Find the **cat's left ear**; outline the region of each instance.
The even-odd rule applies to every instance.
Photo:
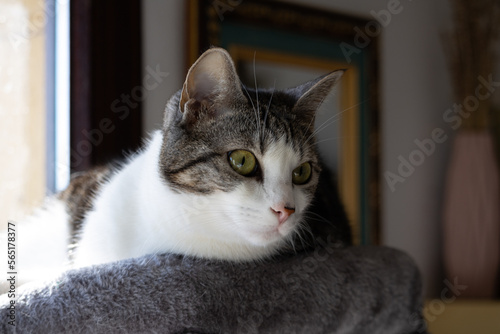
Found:
[[[189,125],[197,121],[202,113],[208,114],[215,117],[219,113],[223,112],[227,108],[245,99],[241,88],[241,84],[233,62],[227,51],[221,48],[212,48],[203,53],[192,66],[188,72],[181,94],[180,103],[180,110],[183,114],[183,121]]]
[[[313,119],[317,110],[340,79],[346,70],[337,70],[330,73],[291,89],[294,95],[299,97],[292,110],[299,117],[305,117],[308,119]]]

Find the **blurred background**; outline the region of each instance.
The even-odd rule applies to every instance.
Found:
[[[254,70],[260,87],[289,87],[337,68],[348,68],[350,73],[330,99],[315,125],[327,127],[321,134],[321,150],[331,168],[337,172],[340,190],[352,221],[357,243],[376,243],[408,251],[422,271],[427,302],[425,312],[432,333],[500,333],[499,273],[500,253],[500,205],[498,171],[498,140],[500,113],[499,7],[496,1],[420,0],[300,0],[286,1],[220,0],[201,1],[131,0],[0,0],[0,220],[3,228],[9,220],[17,221],[42,203],[45,196],[65,188],[71,172],[79,172],[119,157],[138,148],[150,132],[161,127],[164,107],[171,95],[181,88],[189,65],[210,45],[224,46],[231,52],[244,82],[254,85]]]

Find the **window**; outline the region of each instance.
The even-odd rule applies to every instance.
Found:
[[[33,1],[10,0],[0,2],[0,62],[0,154],[1,158],[0,171],[0,222],[2,229],[7,225],[7,219],[19,219],[33,208],[41,203],[45,195],[46,185],[45,175],[46,167],[45,147],[46,143],[46,98],[45,91],[46,70],[45,66],[46,34],[45,29],[47,16],[42,3]]]
[[[2,0],[0,7],[0,228],[5,228],[8,220],[19,221],[42,203],[45,196],[64,189],[68,182],[71,171],[81,171],[123,156],[125,152],[136,149],[140,144],[142,132],[141,99],[127,110],[126,117],[114,109],[116,102],[123,103],[122,99],[142,85],[140,0],[48,0],[42,1],[20,0]],[[114,129],[110,132],[101,133],[97,141],[95,135],[104,122]]]

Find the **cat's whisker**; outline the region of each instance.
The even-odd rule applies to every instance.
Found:
[[[330,117],[317,127],[313,132],[313,133],[308,139],[308,141],[310,137],[315,135],[323,130],[327,127],[341,119],[341,115],[340,114],[336,114]],[[306,141],[307,143],[307,140]]]
[[[330,220],[329,220],[325,218],[319,214],[315,212],[310,211],[306,211],[304,214],[305,216],[308,215],[313,215],[319,218],[318,222],[319,221],[334,225],[333,224]],[[309,216],[310,219],[316,219],[314,218]]]
[[[261,137],[260,124],[260,111],[259,98],[257,81],[256,76],[256,51],[254,51],[253,63],[253,67],[254,79],[256,96],[257,110],[258,115],[257,120],[257,125],[259,139]]]
[[[252,108],[254,112],[257,124],[257,129],[258,129],[260,121],[259,118],[259,114],[255,107],[255,106],[251,97],[245,85],[240,81],[241,86],[244,90],[247,96],[248,96],[248,100],[249,100],[252,106]]]
[[[243,213],[247,216],[261,216],[261,209],[254,208],[240,207],[233,207],[223,203],[219,204],[211,203],[210,206],[203,210],[197,210],[193,212],[188,214],[188,216],[199,216],[206,217],[210,213],[223,213],[240,215]],[[223,210],[218,210],[217,207],[223,208]]]
[[[295,251],[295,242],[297,241],[297,237],[303,247],[303,242],[300,231],[301,229],[301,224],[300,222],[291,234],[288,240],[293,246]]]
[[[192,213],[187,215],[187,217],[185,213],[180,213],[176,216],[172,217],[167,221],[162,223],[154,222],[155,226],[159,231],[157,232],[167,232],[164,230],[164,226],[168,226],[173,227],[171,226],[177,225],[176,231],[180,232],[184,232],[189,230],[192,226],[188,224],[180,223],[181,220],[183,222],[190,221],[190,216],[204,216],[207,212],[202,212],[200,213]],[[221,227],[226,224],[231,225],[223,220],[217,220],[210,223],[218,223],[219,227]],[[150,236],[145,240],[143,242],[144,245],[148,245],[153,237],[154,236]],[[224,210],[216,211],[212,210],[212,212],[225,213],[229,212],[228,210]],[[234,213],[239,213],[239,211],[235,210]],[[229,231],[231,229],[226,229]],[[207,221],[208,224],[210,221]]]
[[[294,241],[292,238],[288,238],[287,240],[290,244],[292,248],[294,253],[297,254],[297,252]]]
[[[324,142],[336,140],[350,138],[354,138],[350,136],[336,136],[338,137],[333,137],[320,140],[321,141],[316,141],[316,144],[319,144]]]
[[[327,128],[329,126],[337,121],[341,118],[340,114],[335,114],[326,120],[315,129],[311,134],[303,143],[304,146],[307,143],[313,138],[320,132]]]
[[[304,232],[304,235],[307,231],[307,229],[303,229],[298,232],[297,235],[300,241],[301,245],[304,250],[306,248],[311,245],[309,244],[311,243],[307,242],[305,236],[301,233],[299,232]]]
[[[313,221],[322,223],[326,223],[322,220],[317,218],[311,217],[307,217],[308,222],[309,221]]]
[[[295,242],[298,237],[299,242],[300,241],[302,248],[306,248],[307,242],[306,243],[304,236],[303,238],[302,232],[304,232],[307,230],[307,226],[306,226],[304,221],[301,221],[298,225],[296,229],[294,232],[290,237],[290,242],[293,243]]]
[[[301,139],[301,142],[304,143],[304,138],[306,134],[309,130],[309,129],[314,122],[315,121],[315,117],[313,117],[309,123]],[[314,134],[314,131],[313,132]],[[302,147],[302,144],[301,145]]]
[[[314,234],[312,231],[311,227],[306,220],[307,219],[304,219],[299,226],[299,236],[302,237],[302,235],[300,232],[306,233],[310,234],[311,238],[314,238]]]
[[[268,103],[267,108],[265,111],[263,122],[263,130],[261,136],[261,141],[264,141],[264,137],[267,120],[268,114],[269,112],[276,87],[276,77],[274,80],[273,88],[270,99]]]
[[[301,142],[304,142],[304,138],[306,134],[309,130],[313,124],[316,118],[317,117],[312,117],[311,120],[306,128],[306,129],[301,139]],[[324,101],[324,100],[325,99],[321,100]],[[313,132],[314,134],[314,131]],[[309,137],[308,138],[309,140]]]
[[[316,136],[317,134],[325,129],[330,125],[334,123],[340,119],[342,114],[359,106],[368,101],[366,100],[365,100],[345,109],[330,117],[317,127],[309,137],[304,141],[302,145],[304,145],[310,140]]]
[[[225,219],[218,217],[206,217],[203,215],[199,215],[205,219],[201,220],[196,219],[196,225],[186,224],[177,224],[176,231],[182,232],[184,231],[188,231],[194,227],[199,226],[202,224],[208,224],[217,225],[218,229],[223,230],[222,228],[229,227],[225,230],[232,231],[235,222],[229,219]],[[246,217],[249,221],[258,221],[263,218],[258,215]],[[216,213],[222,213],[227,215],[228,211],[220,211]],[[237,214],[236,210],[233,214]],[[211,212],[214,213],[216,212]],[[195,217],[190,217],[193,218]]]

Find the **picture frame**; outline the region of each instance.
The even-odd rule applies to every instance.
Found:
[[[190,66],[205,50],[212,46],[224,47],[231,54],[242,80],[259,81],[259,88],[268,79],[274,79],[276,89],[276,78],[287,77],[281,84],[289,84],[294,76],[301,78],[346,68],[339,90],[328,100],[333,100],[334,106],[324,112],[323,119],[315,125],[321,127],[322,134],[339,132],[332,138],[321,139],[318,130],[318,145],[322,154],[328,156],[332,153],[324,150],[332,149],[335,153],[328,166],[336,173],[339,192],[351,224],[354,244],[380,244],[380,214],[381,208],[379,176],[379,158],[380,154],[378,94],[378,34],[381,28],[377,22],[313,8],[276,1],[250,0],[188,0],[187,5],[187,52],[186,67]],[[268,80],[267,89],[274,85]]]

